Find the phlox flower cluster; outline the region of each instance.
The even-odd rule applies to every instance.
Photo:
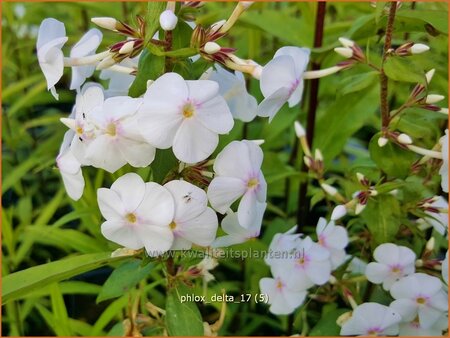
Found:
[[[285,233],[275,234],[268,251],[281,253],[265,260],[270,267],[273,278],[261,278],[260,283],[261,292],[269,296],[270,312],[278,315],[291,313],[303,304],[311,287],[323,285],[330,280],[332,271],[341,265],[346,260],[345,248],[348,243],[348,234],[344,227],[337,225],[332,221],[327,222],[324,218],[320,218],[315,231],[319,240],[315,243],[310,237],[295,233],[295,228]]]

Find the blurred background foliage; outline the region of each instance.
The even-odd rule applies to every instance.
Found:
[[[35,46],[38,27],[43,18],[53,17],[65,23],[68,41],[63,49],[67,51],[92,26],[90,17],[110,16],[133,23],[137,14],[144,15],[147,7],[145,2],[121,3],[70,2],[60,3],[22,3],[2,2],[2,254],[2,276],[34,266],[81,254],[92,254],[90,264],[75,277],[62,281],[49,270],[43,270],[38,286],[8,298],[2,310],[2,331],[4,335],[119,335],[124,333],[122,321],[130,316],[130,309],[137,292],[141,297],[141,308],[149,300],[161,309],[165,307],[165,295],[160,264],[141,266],[134,260],[121,267],[122,277],[145,269],[140,278],[122,281],[111,294],[97,298],[106,279],[121,262],[105,261],[105,253],[117,248],[100,234],[101,217],[96,202],[96,188],[110,184],[130,168],[126,167],[112,175],[94,168],[85,168],[86,188],[81,200],[75,203],[66,194],[55,165],[55,159],[66,128],[59,122],[59,118],[68,116],[74,103],[75,93],[68,90],[71,73],[67,71],[57,87],[61,99],[56,102],[46,89],[46,83],[37,63]],[[338,182],[339,178],[360,171],[369,175],[377,170],[367,151],[369,141],[380,127],[378,76],[368,67],[361,65],[335,75],[320,80],[319,102],[314,147],[320,148],[324,154],[328,183]],[[265,119],[258,119],[247,125],[237,122],[231,134],[221,138],[219,150],[231,140],[244,138],[265,140],[263,147],[265,157],[263,168],[268,184],[269,203],[261,238],[235,248],[265,250],[274,234],[290,229],[295,223],[301,160],[294,145],[295,136],[292,126],[294,119],[305,121],[308,93],[307,87],[301,108],[283,108],[271,124]],[[221,45],[238,49],[238,55],[265,64],[281,46],[290,45],[312,47],[316,4],[311,2],[274,3],[257,3],[242,17]],[[432,93],[448,93],[448,45],[447,2],[403,3],[396,18],[393,45],[398,46],[408,40],[425,43],[431,47],[431,52],[407,58],[407,68],[421,73],[432,68],[437,69],[431,85]],[[343,60],[333,50],[340,35],[353,39],[363,47],[373,63],[379,64],[386,21],[384,3],[327,3],[323,48],[312,50],[312,60],[327,68]],[[288,316],[271,316],[266,305],[250,303],[228,304],[220,335],[280,335],[288,333]],[[262,259],[223,259],[213,273],[217,279],[209,285],[208,294],[220,294],[223,288],[228,294],[259,293],[258,280],[270,274]],[[337,302],[320,307],[313,304],[301,308],[294,319],[294,328],[299,332],[309,325],[307,332],[313,335],[332,335],[338,332],[333,320],[341,305]],[[398,127],[431,148],[441,134],[447,120],[426,111],[410,113]],[[196,24],[207,25],[230,16],[234,3],[206,3],[197,16]],[[313,233],[319,216],[326,216],[329,209],[320,187],[310,186],[309,192],[313,208],[309,225],[303,231]],[[414,83],[390,81],[390,108],[398,107],[407,97]],[[199,306],[204,319],[211,323],[218,319],[219,304]],[[363,257],[367,251],[367,242],[362,238],[352,243],[352,250]],[[103,30],[104,38],[100,50],[119,40],[115,34]],[[250,90],[260,101],[262,97],[257,81],[247,80]],[[338,183],[345,188],[347,195],[355,190],[355,181],[343,181]],[[348,226],[356,232],[364,226],[359,217]],[[162,334],[162,326],[144,332],[148,335]],[[426,195],[421,184],[411,184],[412,189]],[[178,261],[185,266],[193,265],[195,261]],[[149,169],[138,169],[140,175],[148,175]],[[332,315],[328,321],[318,320],[328,313]],[[423,247],[423,238],[419,238],[417,248]],[[201,280],[195,292],[202,293]],[[96,72],[94,80],[101,82]],[[118,284],[117,278],[109,280]]]

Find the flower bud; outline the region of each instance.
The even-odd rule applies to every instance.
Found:
[[[449,115],[447,114],[449,113],[448,108],[442,108],[438,111],[441,113]]]
[[[308,156],[304,156],[303,158],[305,165],[309,168],[311,168],[312,164],[311,158]]]
[[[379,147],[383,147],[388,143],[388,139],[384,137],[380,137],[378,140],[378,145]]]
[[[425,74],[427,83],[429,84],[431,81],[434,75],[435,71],[435,69],[432,69]]]
[[[102,28],[110,30],[116,30],[116,26],[117,20],[113,18],[109,17],[95,17],[91,19],[91,22]]]
[[[370,195],[373,196],[377,196],[378,195],[378,191],[374,189],[370,189],[369,192]]]
[[[210,26],[210,34],[213,34],[217,32],[226,22],[226,20],[221,20],[215,23]]]
[[[434,250],[435,246],[435,239],[436,238],[432,237],[427,241],[426,246],[426,250],[431,252],[432,251]]]
[[[334,51],[340,55],[346,58],[350,58],[353,57],[353,52],[351,48],[345,47],[338,47],[334,48]]]
[[[214,54],[220,51],[221,50],[221,46],[218,44],[214,42],[207,42],[204,47],[203,50],[208,54]]]
[[[102,70],[110,67],[114,65],[117,62],[113,59],[112,55],[110,55],[106,57],[100,62],[99,63],[96,68],[98,70]]]
[[[161,28],[165,31],[169,31],[173,30],[176,26],[178,21],[177,17],[172,10],[164,10],[160,15],[159,20]]]
[[[365,204],[357,203],[356,207],[355,208],[355,214],[358,215],[364,210],[366,206]]]
[[[338,39],[341,44],[345,47],[350,48],[354,46],[355,44],[355,42],[349,39],[344,37],[341,37]]]
[[[337,220],[341,218],[347,214],[347,210],[345,206],[343,205],[337,205],[332,212],[331,216],[331,220],[333,221]]]
[[[315,152],[315,160],[318,161],[322,161],[323,163],[323,156],[320,150],[321,149],[316,149]]]
[[[128,54],[132,52],[134,47],[134,41],[129,41],[124,44],[123,45],[119,50],[119,54]]]
[[[305,130],[301,124],[297,121],[295,121],[294,124],[295,132],[298,138],[301,138],[305,136],[306,134]]]
[[[359,182],[363,184],[367,181],[366,180],[365,176],[361,173],[357,172],[356,175]]]
[[[420,54],[425,52],[429,50],[430,49],[427,45],[418,43],[420,44],[414,44],[410,49],[411,53],[414,54]]]
[[[435,94],[431,94],[426,97],[426,104],[431,104],[439,102],[446,98],[444,97],[446,96]]]
[[[413,141],[410,136],[404,133],[403,133],[399,135],[398,134],[397,141],[402,144],[408,145],[413,143]]]
[[[241,1],[239,2],[244,9],[248,9],[252,4],[253,6],[254,1]]]
[[[250,141],[256,144],[256,145],[260,146],[265,143],[265,140],[263,139],[255,139],[257,140],[252,140]]]
[[[337,189],[330,185],[325,183],[322,183],[321,186],[324,191],[331,196],[335,196],[338,192]]]

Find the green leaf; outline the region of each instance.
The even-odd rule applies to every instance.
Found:
[[[145,48],[139,60],[137,73],[136,77],[131,86],[129,90],[129,95],[132,97],[138,97],[146,91],[147,85],[147,80],[155,80],[164,73],[165,62],[165,58],[162,56],[157,56],[152,54]]]
[[[443,33],[448,34],[448,12],[439,10],[426,10],[420,9],[422,10],[402,10],[398,12],[397,18],[409,18],[414,19],[417,21],[423,21],[430,25],[435,29]],[[430,28],[425,27],[428,31]]]
[[[338,95],[342,96],[348,94],[363,90],[374,84],[380,73],[376,71],[367,72],[362,74],[358,74],[346,77],[341,83],[341,85],[338,89]]]
[[[69,320],[66,307],[64,301],[61,291],[57,282],[50,285],[50,295],[52,307],[52,311],[54,316],[54,329],[58,336],[72,336],[69,324]]]
[[[341,309],[337,309],[327,312],[326,314],[322,315],[320,319],[314,327],[313,327],[309,333],[310,336],[339,336],[340,332],[340,326],[337,325],[336,321],[343,313],[351,311],[349,309],[345,309],[339,308]]]
[[[147,24],[146,27],[146,41],[145,45],[147,45],[148,41],[152,38],[160,26],[159,21],[160,14],[165,10],[167,6],[165,2],[155,1],[149,1],[147,7],[147,12],[145,20]]]
[[[128,291],[133,288],[144,278],[147,276],[154,266],[151,263],[141,267],[141,261],[136,259],[136,260],[129,261],[124,263],[114,270],[104,284],[96,300],[97,303],[109,299],[121,296]]]
[[[410,57],[401,57],[391,56],[386,59],[383,67],[385,72],[386,76],[393,80],[397,81],[406,82],[419,83],[426,84],[425,72],[417,67]]]
[[[190,289],[182,284],[179,284],[168,291],[166,302],[166,316],[165,318],[166,326],[169,336],[204,336],[203,320],[195,302],[181,301],[181,296],[189,295],[193,293]]]
[[[380,244],[393,241],[401,223],[400,218],[401,215],[399,202],[394,196],[387,194],[385,195],[379,195],[375,198],[369,200],[366,207],[361,214],[361,215],[373,237],[372,244],[374,248]]]
[[[101,253],[89,254],[76,256],[37,266],[13,273],[4,277],[2,285],[2,302],[3,304],[39,288],[46,287],[51,283],[67,279],[85,272],[95,269],[113,262],[119,261],[131,257],[125,256],[112,258],[110,252],[103,252]]]
[[[398,178],[405,178],[410,172],[411,166],[416,158],[416,155],[412,152],[401,148],[397,145],[389,141],[384,147],[379,147],[378,142],[381,133],[378,133],[373,136],[369,144],[369,148],[370,156],[379,168],[380,169],[390,176]]]
[[[155,158],[151,165],[152,170],[153,178],[152,180],[158,183],[162,183],[164,179],[169,173],[172,169],[177,168],[178,164],[178,160],[175,157],[171,149],[159,150],[156,153]]]

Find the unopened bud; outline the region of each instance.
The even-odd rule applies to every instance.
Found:
[[[315,152],[315,160],[323,162],[323,156],[320,150],[321,149],[316,149]]]
[[[210,26],[210,34],[213,34],[217,32],[226,22],[226,20],[221,20],[215,23]]]
[[[447,114],[449,113],[448,108],[442,108],[438,111],[441,113],[449,115]]]
[[[355,44],[355,42],[349,39],[344,37],[341,37],[338,39],[341,44],[345,47],[350,48],[354,46]]]
[[[446,98],[444,97],[446,96],[436,94],[431,94],[426,97],[426,104],[433,104],[441,101]]]
[[[329,282],[331,285],[335,285],[337,282],[337,280],[335,276],[331,275],[330,274]]]
[[[411,53],[414,54],[420,54],[426,52],[430,49],[429,46],[425,45],[426,44],[422,44],[418,43],[420,44],[414,44],[410,49]]]
[[[263,139],[255,139],[257,140],[252,140],[250,141],[256,144],[256,145],[260,146],[265,143],[265,140]]]
[[[337,205],[333,210],[331,216],[331,220],[334,221],[335,221],[341,218],[347,214],[347,210],[345,206],[343,205]]]
[[[132,52],[134,47],[134,41],[127,41],[119,50],[119,54],[128,54]]]
[[[161,28],[165,31],[169,31],[173,30],[176,26],[178,21],[177,17],[172,10],[164,10],[160,15],[159,20]]]
[[[252,4],[253,6],[254,1],[242,1],[240,2],[239,2],[244,9],[248,9]]]
[[[312,162],[309,156],[304,156],[303,158],[305,165],[309,168],[311,168]]]
[[[99,63],[96,68],[98,70],[102,70],[110,67],[114,65],[117,62],[113,59],[112,55],[109,55],[100,62]]]
[[[432,69],[425,74],[426,80],[428,84],[430,83],[435,73],[435,69]]]
[[[403,133],[399,135],[398,134],[397,141],[402,144],[409,145],[413,143],[413,141],[410,136],[404,133]]]
[[[331,196],[335,196],[338,192],[337,189],[330,185],[325,183],[322,183],[321,186],[324,191]]]
[[[423,261],[422,259],[418,259],[417,261],[416,259],[415,266],[418,267],[423,267]]]
[[[380,137],[378,140],[378,145],[379,147],[383,147],[388,143],[388,139],[384,137]]]
[[[334,48],[334,51],[340,55],[346,58],[350,58],[353,57],[353,52],[351,48],[345,47],[338,47]]]
[[[348,311],[350,312],[346,312],[339,316],[336,321],[336,324],[341,327],[352,317],[352,311]]]
[[[110,30],[116,30],[116,28],[117,20],[113,18],[109,17],[95,17],[91,19],[91,22],[102,28]]]
[[[298,138],[301,138],[305,136],[306,134],[305,130],[301,124],[297,121],[295,121],[294,124],[295,132]]]
[[[426,246],[426,250],[431,252],[432,251],[434,250],[435,246],[435,239],[436,238],[432,237],[427,241]]]
[[[365,208],[366,206],[365,204],[357,203],[357,204],[355,208],[355,215],[359,215]]]
[[[218,44],[214,42],[207,42],[203,48],[206,53],[212,55],[210,54],[214,54],[220,51],[221,50],[221,46]]]
[[[359,182],[364,184],[366,181],[366,180],[365,176],[361,173],[357,172],[356,175]]]
[[[370,195],[373,196],[377,196],[378,195],[378,191],[374,189],[370,189],[369,192]]]

